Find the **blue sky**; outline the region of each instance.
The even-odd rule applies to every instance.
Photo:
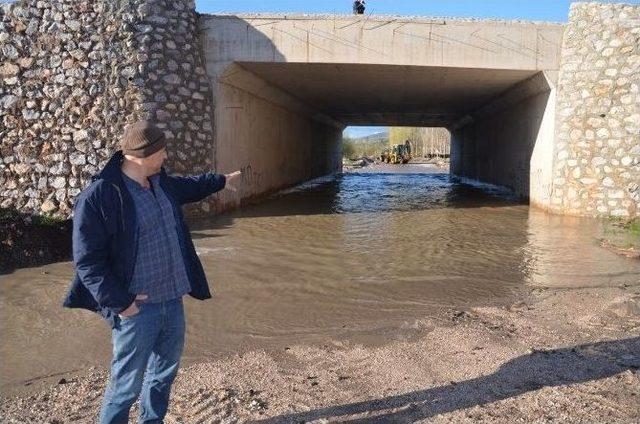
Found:
[[[358,138],[381,132],[385,131],[389,128],[385,127],[358,126],[352,126],[346,128],[343,133],[346,137]]]
[[[367,0],[367,13],[409,15],[463,17],[539,20],[562,22],[567,20],[570,1],[566,0],[416,0]],[[314,1],[280,0],[196,0],[196,10],[202,13],[240,12],[292,12],[315,13],[351,13],[352,1],[348,0],[318,0]],[[624,3],[640,4],[640,0],[631,0]]]
[[[380,0],[366,0],[367,8],[366,13],[400,15],[436,16],[535,20],[561,22],[567,22],[570,0],[565,0]],[[318,0],[314,1],[280,0],[196,0],[196,10],[201,13],[258,13],[275,12],[344,14],[352,12],[352,0]],[[385,129],[380,127],[350,127],[345,131],[345,135],[357,137],[374,133]],[[620,2],[635,4],[640,4],[640,0],[629,0]]]

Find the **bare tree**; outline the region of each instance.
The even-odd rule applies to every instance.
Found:
[[[448,157],[450,154],[450,133],[446,128],[438,127],[417,128],[415,127],[390,127],[389,134],[390,145],[395,145],[403,143],[408,139],[413,147],[414,156],[419,157]]]

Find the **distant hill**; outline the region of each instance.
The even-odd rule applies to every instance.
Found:
[[[389,131],[380,132],[361,137],[351,138],[354,143],[378,143],[387,142],[389,138]]]
[[[371,157],[375,157],[379,156],[383,149],[388,145],[389,135],[389,131],[384,131],[371,134],[365,136],[352,138],[348,137],[343,137],[343,155],[345,158],[352,159],[359,158],[364,156]]]

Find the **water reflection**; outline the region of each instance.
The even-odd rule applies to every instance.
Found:
[[[523,247],[524,257],[522,265],[526,279],[526,284],[537,287],[570,288],[609,286],[614,286],[626,284],[635,285],[640,284],[640,261],[623,257],[601,247],[599,241],[602,236],[602,224],[591,219],[567,216],[549,215],[540,210],[530,209],[527,223],[528,233],[527,244]]]
[[[463,208],[516,205],[524,203],[506,191],[491,185],[475,184],[443,172],[436,168],[406,167],[403,173],[379,172],[352,172],[332,177],[324,177],[280,193],[257,205],[250,206],[231,215],[236,218],[243,217],[304,215],[415,211],[439,208]],[[203,226],[216,225],[214,220],[208,222]],[[415,172],[406,172],[407,168]]]
[[[402,336],[404,329],[416,327],[421,319],[446,307],[463,308],[473,306],[508,303],[528,286],[560,287],[595,286],[639,283],[640,263],[603,250],[596,243],[601,230],[597,221],[548,215],[530,208],[501,190],[492,187],[471,185],[434,168],[393,167],[371,169],[320,180],[285,192],[243,210],[202,221],[193,226],[194,241],[214,291],[214,299],[204,302],[187,299],[188,319],[186,363],[256,348],[279,348],[297,343],[314,343],[341,338],[374,344]],[[0,318],[2,334],[0,374],[4,392],[22,386],[26,380],[96,365],[106,366],[110,350],[107,327],[98,317],[88,312],[63,310],[59,305],[72,273],[71,263],[62,263],[17,271],[0,278]]]

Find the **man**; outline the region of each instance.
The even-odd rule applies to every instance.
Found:
[[[366,6],[365,5],[365,0],[356,0],[355,2],[354,0],[353,8],[354,14],[364,14]]]
[[[111,362],[111,374],[105,393],[100,414],[100,423],[127,423],[131,406],[140,394],[140,423],[161,423],[167,411],[172,383],[176,375],[184,344],[185,326],[182,296],[188,293],[194,298],[203,300],[211,297],[204,271],[195,251],[181,208],[183,204],[198,201],[228,186],[239,175],[239,171],[226,175],[207,173],[192,177],[168,176],[161,166],[166,158],[166,142],[163,132],[149,122],[141,121],[125,127],[121,151],[116,152],[102,170],[79,196],[75,206],[73,232],[73,253],[76,275],[64,301],[66,307],[87,309],[100,313],[112,326],[113,358]]]

